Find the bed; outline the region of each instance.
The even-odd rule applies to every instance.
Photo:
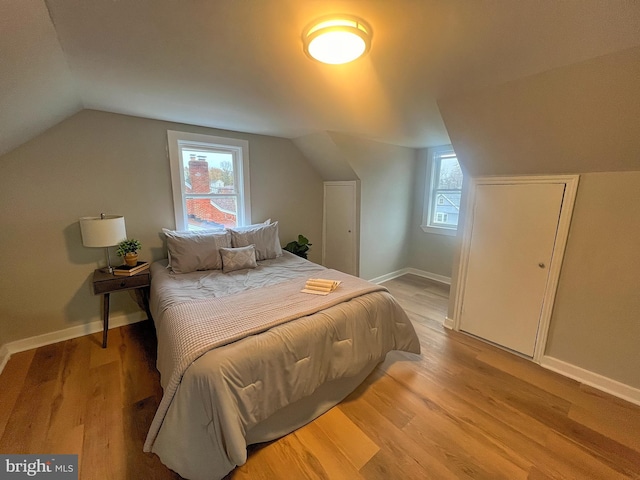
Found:
[[[206,270],[192,270],[193,265],[182,268],[176,261],[181,254],[168,242],[171,267],[166,259],[151,264],[150,308],[158,337],[157,367],[160,372],[163,397],[150,427],[143,450],[157,454],[164,464],[188,480],[220,479],[236,467],[246,462],[248,445],[276,439],[306,424],[338,403],[358,386],[390,350],[420,353],[419,341],[408,317],[392,296],[382,287],[352,276],[322,267],[280,249],[278,237],[271,252],[264,248],[264,237],[253,235],[243,239],[226,231],[222,240],[218,237],[217,254],[206,258],[200,245],[195,266],[220,267]],[[312,295],[301,292],[310,277],[340,281],[339,287],[327,295]],[[227,269],[226,256],[234,254],[234,263],[241,252],[247,258]],[[210,249],[213,242],[209,238],[201,242]],[[193,257],[192,244],[186,251],[189,258]]]

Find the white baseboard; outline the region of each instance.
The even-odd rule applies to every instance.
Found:
[[[540,365],[548,369],[565,376],[635,404],[640,406],[640,389],[635,388],[617,381],[566,362],[550,356],[543,356]]]
[[[452,330],[453,330],[454,326],[454,320],[447,316],[444,321],[443,324],[444,327],[449,329]]]
[[[451,285],[451,277],[448,277],[433,273],[413,268],[408,268],[405,273],[411,274],[439,282],[444,284]]]
[[[368,280],[369,281],[373,283],[378,284],[397,278],[407,273],[408,268],[404,268],[404,269],[399,270]]]
[[[368,280],[373,283],[378,284],[400,277],[406,274],[410,274],[433,280],[444,284],[451,285],[451,278],[417,269],[413,268],[404,268],[372,279]]]
[[[93,322],[35,336],[11,342],[0,346],[0,372],[1,374],[12,354],[32,349],[87,335],[103,331],[103,322],[100,320]],[[126,315],[114,315],[109,318],[109,329],[116,328],[126,325],[136,323],[145,320],[147,317],[145,313],[141,311]]]

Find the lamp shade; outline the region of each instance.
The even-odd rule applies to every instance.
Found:
[[[99,217],[83,217],[79,219],[80,224],[83,244],[86,247],[107,247],[114,246],[126,239],[126,233],[124,217],[116,215],[103,215]]]

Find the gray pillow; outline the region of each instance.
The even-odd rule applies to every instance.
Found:
[[[242,226],[230,227],[232,229],[236,231],[244,231],[264,226],[270,225],[271,223],[271,218],[270,218],[265,221],[261,223],[254,224]]]
[[[232,247],[244,247],[252,244],[255,245],[256,257],[257,261],[272,259],[282,255],[278,231],[278,222],[276,221],[269,225],[262,225],[251,228],[246,228],[240,231],[236,229],[229,229],[232,239]]]
[[[222,269],[223,273],[227,273],[239,270],[248,269],[257,267],[255,251],[254,245],[250,245],[245,247],[235,248],[220,248],[220,253],[222,261]]]
[[[209,233],[179,232],[163,229],[163,231],[167,239],[167,245],[169,256],[169,264],[174,273],[187,273],[200,270],[217,270],[222,269],[222,262],[220,256],[219,249],[223,247],[231,247],[231,236],[228,232],[218,231]]]

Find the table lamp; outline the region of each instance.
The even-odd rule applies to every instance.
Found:
[[[79,219],[81,230],[83,245],[86,247],[104,247],[107,260],[107,267],[100,270],[106,273],[113,273],[113,268],[110,263],[109,248],[118,244],[122,241],[126,239],[125,221],[123,216],[101,214],[100,217],[83,217]]]

